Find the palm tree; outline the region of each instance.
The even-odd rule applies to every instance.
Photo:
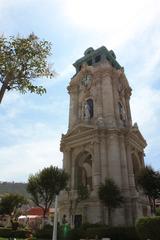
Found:
[[[104,205],[105,206],[108,208],[108,225],[112,225],[112,217],[111,215],[113,210],[121,206],[124,201],[124,200],[123,196],[122,196],[119,188],[113,180],[109,178],[106,178],[104,183],[102,183],[100,184],[98,192],[99,198]]]

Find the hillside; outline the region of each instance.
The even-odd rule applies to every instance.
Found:
[[[22,183],[8,182],[0,182],[0,195],[2,195],[6,193],[17,193],[23,195],[27,197],[29,197],[29,195],[26,190],[26,185],[27,185],[26,183]]]

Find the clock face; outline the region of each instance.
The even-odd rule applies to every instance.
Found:
[[[92,78],[90,74],[85,74],[84,77],[83,76],[81,83],[82,81],[82,85],[84,85],[86,87],[90,87],[91,85]]]

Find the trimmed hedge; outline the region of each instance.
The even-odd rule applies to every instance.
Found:
[[[138,236],[134,227],[109,227],[105,226],[93,227],[91,226],[87,228],[82,227],[77,229],[75,229],[71,230],[66,238],[62,238],[65,240],[78,240],[81,238],[95,239],[96,235],[99,239],[104,238],[110,238],[113,240],[139,240]],[[61,240],[61,238],[59,239]]]
[[[112,239],[113,240],[139,240],[138,236],[134,227],[110,227],[102,225],[94,224],[93,225],[89,224],[84,224],[86,225],[83,225],[79,228],[70,230],[69,228],[68,230],[64,237],[64,230],[63,226],[60,226],[58,229],[58,240],[78,240],[82,238],[94,239],[96,235],[97,235],[99,239],[107,237]],[[46,226],[41,230],[37,231],[35,235],[38,239],[51,239],[52,237],[52,233],[53,229],[52,226]]]
[[[10,228],[4,228],[0,227],[0,237],[11,238],[9,237],[22,238],[26,238],[26,237],[30,232],[31,231],[25,230],[15,230],[15,231]]]
[[[158,216],[156,217],[147,217],[141,218],[137,221],[136,225],[136,229],[140,239],[143,240],[149,239],[156,240],[160,240],[160,215],[158,218]]]
[[[35,235],[36,238],[41,239],[52,239],[53,228],[54,227],[50,225],[46,225],[42,228],[44,229],[40,229],[36,231],[34,235]]]

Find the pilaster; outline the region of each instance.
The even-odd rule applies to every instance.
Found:
[[[108,155],[109,171],[109,177],[113,179],[120,188],[122,187],[122,179],[121,170],[120,155],[120,151],[118,137],[118,133],[114,131],[111,131],[107,136]]]
[[[69,85],[68,90],[68,91],[70,95],[70,100],[69,115],[69,129],[70,129],[77,123],[78,117],[78,90],[77,86],[74,86],[70,87]]]
[[[110,128],[115,127],[115,118],[114,107],[113,90],[111,80],[112,82],[111,76],[107,74],[105,74],[101,77],[103,77],[102,86],[102,90],[103,106],[103,114],[105,121],[106,126]]]
[[[103,131],[103,133],[101,133],[100,138],[101,142],[100,140],[100,148],[101,164],[101,182],[104,182],[106,177],[108,177],[109,173],[108,165],[107,150],[106,139],[106,135]]]
[[[125,139],[123,134],[124,133],[120,134],[119,138],[120,150],[120,158],[121,164],[122,180],[122,189],[123,189],[128,192],[129,188],[128,170],[127,157],[125,145]]]
[[[95,136],[94,145],[94,151],[93,166],[93,189],[95,189],[100,185],[101,177],[101,172],[100,157],[100,143],[98,137],[99,136]]]

